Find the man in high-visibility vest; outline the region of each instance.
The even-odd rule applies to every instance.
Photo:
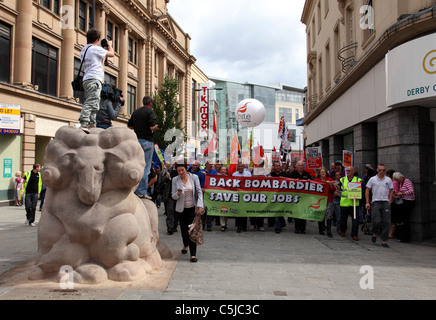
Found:
[[[30,226],[36,226],[35,222],[34,224],[37,204],[38,199],[42,189],[42,182],[40,170],[41,168],[39,164],[33,164],[33,170],[25,172],[24,175],[25,182],[24,183],[23,193],[25,194],[26,223]]]
[[[342,192],[341,201],[340,199],[341,219],[340,236],[344,237],[347,229],[348,216],[351,215],[352,219],[352,229],[351,236],[353,240],[358,241],[358,226],[359,228],[358,219],[358,214],[355,219],[354,214],[354,199],[348,199],[348,183],[353,182],[361,182],[362,180],[355,176],[355,167],[348,167],[346,170],[346,176],[341,178],[339,184],[341,188]],[[356,206],[359,207],[359,202],[360,201],[356,200]]]

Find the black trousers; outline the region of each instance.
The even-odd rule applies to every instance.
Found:
[[[189,227],[192,223],[194,219],[195,215],[195,207],[191,207],[193,208],[185,208],[183,212],[182,213],[178,213],[181,231],[182,238],[184,247],[189,247],[190,252],[191,256],[196,256],[196,250],[197,246],[194,242],[190,240],[189,235]]]
[[[29,224],[33,223],[35,220],[35,216],[38,198],[38,194],[26,194],[25,199],[25,203],[26,217],[29,222]]]
[[[399,225],[397,225],[396,230],[396,236],[397,236],[399,240],[406,242],[410,242],[411,240],[410,221],[410,216],[415,205],[415,201],[411,200],[403,200],[403,204],[399,206],[400,208],[399,220]]]
[[[294,221],[295,219],[295,230],[301,232],[305,232],[306,228],[306,220],[304,219],[296,219],[295,217]]]

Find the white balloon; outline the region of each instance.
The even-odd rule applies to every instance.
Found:
[[[247,99],[240,102],[237,106],[235,112],[237,121],[242,125],[246,127],[256,127],[260,125],[264,121],[265,117],[265,113],[266,113],[264,105],[259,101],[255,99]]]

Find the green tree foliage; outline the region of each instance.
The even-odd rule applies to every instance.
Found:
[[[153,98],[154,102],[153,110],[155,111],[156,119],[159,129],[159,130],[155,132],[155,143],[157,143],[161,149],[165,150],[172,141],[165,141],[164,137],[166,132],[171,129],[176,129],[183,130],[182,123],[179,119],[182,107],[177,100],[177,96],[179,92],[179,84],[177,80],[166,76],[161,88]]]

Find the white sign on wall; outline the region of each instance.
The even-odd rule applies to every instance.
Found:
[[[15,105],[3,103],[0,103],[0,134],[20,135],[21,115],[21,105]]]
[[[388,107],[411,101],[433,98],[436,98],[436,33],[435,33],[406,43],[390,51],[386,56],[387,98],[387,105]]]

